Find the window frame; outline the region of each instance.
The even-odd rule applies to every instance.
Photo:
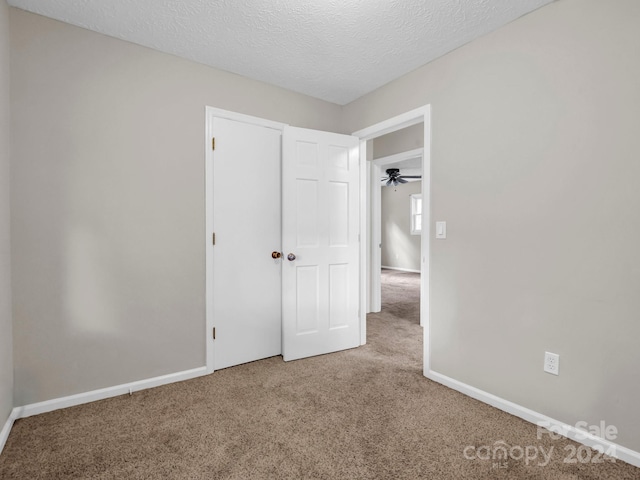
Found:
[[[415,193],[410,195],[410,231],[411,235],[422,235],[422,209],[423,205],[422,200],[422,193]],[[416,228],[416,218],[420,216],[420,228]]]

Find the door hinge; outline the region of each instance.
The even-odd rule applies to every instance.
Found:
[[[212,245],[214,245],[215,247],[216,241],[216,236],[215,232],[213,233],[212,234]]]
[[[212,150],[215,150],[215,137],[212,137]]]
[[[216,340],[216,327],[213,327],[212,332],[213,341],[214,340]]]

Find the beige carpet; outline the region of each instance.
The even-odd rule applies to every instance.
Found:
[[[482,479],[504,478],[551,479],[640,479],[640,470],[620,462],[565,464],[566,446],[577,445],[566,440],[536,439],[536,427],[422,377],[422,333],[418,323],[418,275],[385,272],[383,299],[386,309],[368,318],[368,345],[354,350],[287,363],[278,357],[220,371],[213,375],[17,421],[0,459],[0,479],[47,479],[70,478],[135,479]],[[478,447],[481,456],[499,441],[505,442],[517,458],[526,446],[555,453],[547,466],[539,466],[543,456],[534,461],[510,458],[505,461],[464,458],[465,448]]]

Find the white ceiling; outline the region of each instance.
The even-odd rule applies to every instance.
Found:
[[[462,45],[552,1],[548,0],[92,0],[7,0],[10,5],[115,37],[342,105],[346,104],[371,91]]]

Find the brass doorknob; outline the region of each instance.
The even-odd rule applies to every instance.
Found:
[[[282,255],[281,252],[273,251],[271,255],[273,259],[277,259],[281,258]]]
[[[291,254],[288,254],[287,258],[289,261],[293,261],[297,258],[296,257],[293,253],[289,253]]]

